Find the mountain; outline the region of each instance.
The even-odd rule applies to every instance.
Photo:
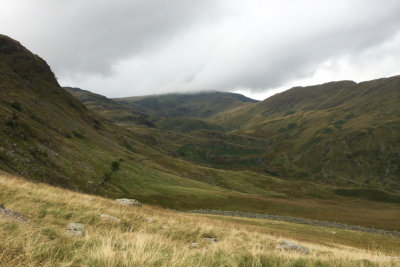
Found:
[[[236,128],[236,132],[266,138],[270,141],[268,149],[263,161],[266,172],[280,176],[301,179],[314,179],[321,182],[341,185],[349,184],[374,188],[383,187],[391,191],[400,192],[400,107],[400,76],[358,83],[348,81],[334,82],[315,86],[303,87],[296,87],[271,97],[259,103],[230,112],[221,113],[212,118],[211,122],[226,127]]]
[[[256,103],[257,101],[246,97],[240,94],[219,92],[202,92],[204,93],[188,94],[172,94],[149,96],[121,98],[112,99],[115,101],[134,111],[141,112],[153,117],[172,118],[179,118],[183,117],[190,118],[206,118],[227,110],[251,103]]]
[[[155,125],[147,119],[147,116],[141,113],[130,110],[124,107],[116,102],[101,95],[97,94],[78,88],[67,87],[63,87],[64,91],[65,90],[81,101],[89,110],[94,110],[101,116],[122,126],[126,127],[134,125],[142,125],[152,127]]]

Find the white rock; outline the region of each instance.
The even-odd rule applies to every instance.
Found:
[[[148,217],[146,218],[145,218],[148,224],[149,223],[153,223],[154,221],[152,218]]]
[[[78,236],[82,235],[85,231],[85,226],[83,224],[79,223],[69,223],[66,228],[67,233],[70,235]]]
[[[138,201],[134,199],[129,199],[123,198],[121,199],[116,199],[116,201],[122,205],[129,206],[133,206],[142,207],[142,204]]]
[[[286,240],[283,240],[282,242],[277,245],[277,248],[282,250],[291,251],[296,251],[305,254],[310,254],[309,249],[307,248],[290,241]]]

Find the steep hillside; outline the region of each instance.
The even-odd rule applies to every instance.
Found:
[[[292,177],[300,179],[315,179],[324,183],[339,184],[350,184],[375,188],[383,187],[389,190],[400,192],[400,104],[400,76],[370,81],[357,84],[353,82],[335,82],[309,87],[296,87],[267,99],[253,106],[240,108],[232,112],[228,112],[215,116],[211,121],[224,127],[236,127],[239,132],[255,136],[267,138],[270,142],[268,146],[268,152],[264,158],[265,171],[279,176]]]
[[[255,100],[251,99],[239,94],[218,92],[210,92],[208,93],[186,94],[172,94],[152,96],[121,98],[113,99],[117,102],[129,108],[134,111],[141,112],[153,117],[175,118],[177,117],[206,118],[219,113],[245,104],[258,102]]]

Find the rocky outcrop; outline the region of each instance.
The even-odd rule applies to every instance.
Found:
[[[116,199],[116,201],[122,205],[127,206],[131,206],[142,207],[142,204],[138,201],[134,199],[131,199],[123,198],[121,199]]]
[[[310,254],[310,253],[309,249],[305,247],[295,243],[287,240],[284,240],[277,245],[277,249],[279,249],[287,251],[293,251],[298,252],[304,254]]]
[[[84,234],[85,232],[85,226],[83,224],[79,223],[69,223],[66,228],[66,233],[73,236],[80,236]]]
[[[3,204],[0,204],[0,217],[9,218],[7,219],[15,220],[21,222],[28,222],[28,219],[22,214],[16,211],[10,210],[12,209],[5,208]]]

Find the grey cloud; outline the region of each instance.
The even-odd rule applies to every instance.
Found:
[[[212,0],[193,1],[179,0],[119,0],[115,1],[101,0],[88,0],[82,1],[78,0],[66,1],[40,0],[38,1],[25,1],[25,12],[16,15],[10,22],[14,27],[25,28],[19,36],[36,50],[51,63],[55,70],[61,74],[88,73],[99,73],[105,75],[110,74],[112,70],[112,65],[122,59],[144,53],[149,53],[153,50],[162,48],[165,42],[182,31],[188,31],[193,24],[212,19],[218,7]],[[35,35],[28,32],[34,31]]]
[[[396,0],[387,0],[383,3],[377,0],[329,0],[325,1],[309,0],[289,1],[233,0],[206,0],[198,1],[176,0],[114,0],[58,1],[52,0],[22,1],[0,10],[0,31],[17,39],[48,61],[62,82],[92,90],[110,96],[124,96],[178,91],[221,90],[231,91],[245,88],[257,92],[280,87],[295,80],[312,77],[320,68],[321,64],[328,60],[337,60],[350,56],[354,59],[351,63],[353,68],[365,69],[365,62],[398,55],[400,48],[380,49],[382,45],[400,32],[400,2]],[[369,68],[367,77],[373,77],[383,72]],[[335,78],[342,79],[343,73],[339,64],[332,64],[338,68]],[[394,72],[399,65],[393,64],[392,69],[385,67],[384,73]],[[330,71],[336,72],[333,66]]]

